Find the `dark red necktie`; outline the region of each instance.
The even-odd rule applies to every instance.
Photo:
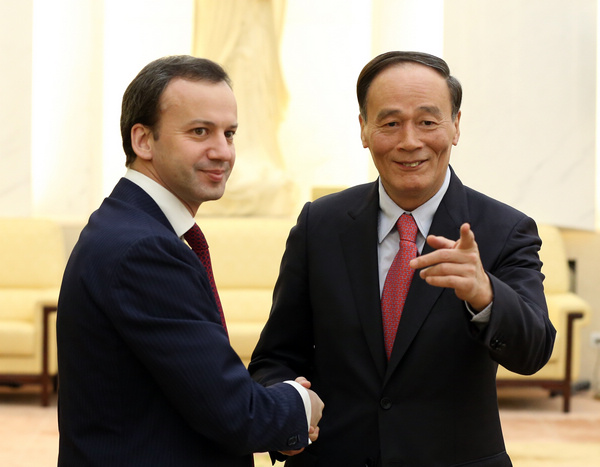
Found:
[[[227,333],[227,329],[223,311],[213,274],[208,244],[203,233],[198,225],[194,223],[194,226],[184,234],[184,237],[203,265],[207,273],[212,291],[219,310],[223,326]]]
[[[397,228],[400,238],[400,246],[386,277],[381,300],[385,347],[387,358],[390,358],[398,326],[408,291],[413,277],[414,271],[409,265],[410,260],[417,257],[417,251],[416,239],[418,228],[412,215],[404,213],[397,221]]]

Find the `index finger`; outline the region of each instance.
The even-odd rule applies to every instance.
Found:
[[[470,249],[476,246],[474,233],[472,231],[469,223],[465,223],[461,225],[460,232],[460,238],[456,245],[456,248],[461,249]]]

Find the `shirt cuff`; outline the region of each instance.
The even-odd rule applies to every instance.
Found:
[[[304,405],[307,422],[308,429],[310,429],[310,422],[312,414],[312,410],[311,406],[310,397],[308,392],[306,388],[305,388],[300,384],[294,381],[289,380],[284,382],[291,385],[297,390],[301,397]],[[311,444],[311,441],[309,437],[308,444]]]
[[[479,312],[475,312],[465,300],[466,307],[472,317],[471,322],[478,324],[488,324],[490,320],[493,301],[487,306]]]

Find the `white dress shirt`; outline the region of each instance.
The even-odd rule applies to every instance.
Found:
[[[378,257],[379,275],[380,297],[382,293],[386,276],[399,249],[399,236],[396,225],[398,219],[405,212],[413,216],[418,228],[416,243],[419,255],[422,251],[435,214],[448,188],[450,180],[451,169],[447,168],[445,178],[441,187],[435,195],[422,205],[412,211],[406,211],[396,204],[388,195],[379,178],[379,204],[380,208],[378,219]],[[472,322],[480,324],[485,324],[489,322],[492,303],[479,313],[475,313],[465,301],[468,310],[473,317]]]

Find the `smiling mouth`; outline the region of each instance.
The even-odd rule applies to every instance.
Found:
[[[418,166],[424,162],[422,161],[418,161],[414,162],[400,162],[401,165],[408,168],[413,168]]]
[[[203,171],[211,181],[215,182],[219,182],[223,180],[225,176],[226,172],[227,171],[221,170],[207,170]]]

